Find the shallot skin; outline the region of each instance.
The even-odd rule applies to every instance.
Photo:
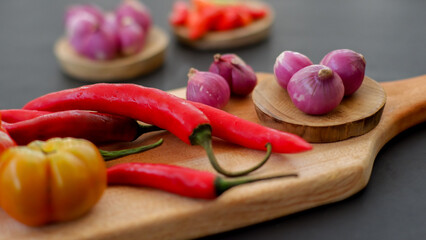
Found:
[[[362,84],[364,78],[365,72],[366,62],[364,56],[361,54],[349,49],[338,49],[333,51],[332,51],[325,55],[319,64],[325,65],[329,67],[340,76],[343,82],[345,89],[344,95],[348,96],[356,92]]]
[[[254,89],[257,84],[257,77],[252,67],[247,64],[239,57],[235,54],[215,54],[213,63],[209,66],[209,72],[215,73],[220,75],[227,81],[230,88],[232,94],[241,96],[245,96],[251,93]]]
[[[278,83],[282,88],[286,89],[291,77],[299,70],[305,67],[313,64],[311,60],[306,56],[300,53],[292,51],[283,51],[276,59],[274,66],[274,74]]]
[[[222,108],[229,102],[230,96],[230,90],[229,86],[226,81],[223,77],[217,74],[209,72],[199,71],[195,69],[191,68],[188,74],[189,79],[188,80],[186,95],[186,99],[192,101],[201,103],[217,108]]]
[[[287,86],[287,89],[289,96],[296,107],[305,113],[313,115],[322,115],[330,112],[338,106],[342,100],[344,95],[344,88],[342,80],[338,74],[332,71],[329,67],[321,65],[310,65],[296,72],[291,78]]]

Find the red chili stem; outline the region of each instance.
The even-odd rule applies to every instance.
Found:
[[[188,101],[193,105],[203,112],[209,119],[213,130],[212,135],[222,139],[248,148],[260,150],[266,150],[266,144],[269,143],[272,145],[272,152],[283,153],[296,153],[306,151],[312,149],[312,146],[302,138],[296,135],[266,127],[261,125],[238,117],[222,110],[200,103]]]
[[[226,176],[231,177],[237,177],[245,175],[258,169],[266,163],[270,156],[272,152],[272,148],[270,144],[266,142],[265,147],[267,152],[263,160],[254,166],[245,170],[235,172],[231,172],[226,170],[221,167],[216,158],[213,152],[212,144],[211,139],[211,133],[210,129],[205,128],[199,130],[197,134],[193,136],[192,141],[204,148],[214,169],[218,172]]]
[[[232,179],[222,178],[210,172],[197,170],[173,165],[134,162],[130,163],[119,164],[108,168],[107,173],[108,185],[126,185],[144,187],[149,187],[163,190],[172,193],[192,198],[213,199],[217,197],[230,188],[243,184],[270,179],[276,178],[293,177],[297,177],[297,174],[286,174],[256,178],[238,178]]]
[[[133,148],[117,150],[115,151],[110,151],[99,149],[99,151],[106,162],[107,161],[108,161],[123,157],[129,155],[139,153],[155,148],[159,146],[163,143],[163,139],[161,139],[153,144],[141,146]]]
[[[108,143],[122,141],[133,141],[142,134],[147,132],[159,130],[157,126],[149,126],[139,125],[138,122],[130,118],[109,114],[76,110],[70,110],[50,113],[48,112],[42,112],[46,114],[22,121],[13,123],[4,123],[4,126],[14,140],[20,145],[25,145],[34,140],[46,140],[53,137],[68,137],[83,138],[98,144]]]

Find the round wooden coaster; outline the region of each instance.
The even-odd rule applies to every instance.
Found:
[[[246,2],[254,6],[260,6],[268,8],[269,14],[263,18],[254,22],[247,26],[228,31],[219,32],[210,32],[208,33],[200,39],[194,41],[188,38],[188,29],[185,27],[173,27],[173,31],[178,40],[182,43],[195,49],[202,50],[226,50],[246,46],[257,43],[267,38],[268,36],[274,20],[274,12],[266,3],[254,1]]]
[[[313,143],[322,143],[339,141],[364,134],[371,130],[379,123],[384,107],[386,100],[386,95],[384,90],[380,84],[368,77],[365,77],[362,86],[351,96],[344,98],[339,106],[329,113],[321,116],[308,115],[297,109],[291,100],[286,90],[279,86],[274,76],[272,74],[261,80],[254,90],[252,96],[255,107],[258,117],[263,124],[270,127],[299,135],[307,141]]]
[[[164,31],[157,27],[153,27],[150,32],[144,49],[137,54],[131,56],[118,58],[107,61],[93,61],[77,54],[68,42],[66,38],[62,38],[57,41],[54,51],[56,56],[59,61],[64,72],[71,76],[85,81],[98,82],[105,82],[131,79],[138,76],[147,74],[155,70],[164,63],[166,49],[169,43],[169,39]]]

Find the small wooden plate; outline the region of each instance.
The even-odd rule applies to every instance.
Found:
[[[265,3],[255,1],[251,2],[248,2],[249,5],[266,7],[268,9],[268,13],[265,17],[254,22],[247,26],[233,30],[220,32],[210,32],[208,33],[200,39],[195,41],[188,38],[188,29],[185,27],[173,27],[173,31],[178,40],[182,43],[195,49],[202,50],[224,50],[246,46],[257,43],[265,39],[269,36],[270,30],[274,20],[274,13],[271,7]]]
[[[126,80],[150,73],[162,65],[164,61],[166,49],[169,43],[169,39],[164,31],[157,27],[153,27],[150,31],[145,47],[140,53],[132,56],[119,58],[108,61],[94,61],[83,57],[77,54],[72,48],[66,38],[62,38],[57,41],[54,51],[56,56],[59,61],[64,72],[71,76],[85,81],[98,82],[107,82],[121,80]]]
[[[327,114],[319,116],[308,115],[297,109],[291,100],[286,90],[280,87],[275,79],[271,74],[271,77],[260,82],[254,90],[252,97],[258,117],[262,123],[270,127],[280,130],[293,133],[302,137],[309,142],[314,143],[318,143],[333,142],[364,134],[370,131],[379,123],[384,107],[386,100],[386,95],[382,86],[370,78],[365,77],[362,85],[352,96],[346,97],[342,100],[341,104],[331,112]]]

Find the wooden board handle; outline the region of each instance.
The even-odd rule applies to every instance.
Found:
[[[381,83],[387,95],[387,102],[384,111],[384,115],[389,117],[382,119],[383,123],[379,126],[384,128],[382,139],[382,144],[380,147],[392,138],[401,132],[415,125],[426,121],[426,75],[420,76],[402,80]]]

